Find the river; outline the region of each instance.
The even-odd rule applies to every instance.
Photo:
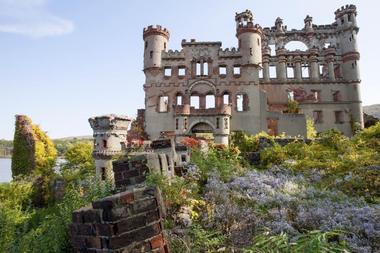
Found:
[[[12,180],[11,165],[11,158],[0,158],[0,183],[6,182],[10,182]],[[59,172],[59,165],[64,162],[65,162],[65,160],[61,158],[58,158],[57,160],[57,164],[54,169],[55,169],[56,172]]]
[[[10,182],[12,178],[11,173],[11,158],[0,158],[0,183],[5,182]]]

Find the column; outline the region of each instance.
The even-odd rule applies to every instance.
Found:
[[[329,80],[334,81],[336,80],[335,76],[334,63],[333,57],[329,57],[326,59],[328,66],[328,76]]]
[[[294,76],[297,81],[302,81],[302,77],[301,60],[302,60],[301,56],[298,55],[294,57],[294,64],[295,62],[294,69]]]
[[[265,57],[264,59],[263,57],[263,76],[264,82],[268,82],[270,81],[269,68],[269,58]]]
[[[310,70],[310,76],[311,80],[315,81],[319,80],[319,75],[318,60],[316,56],[315,55],[311,55],[309,60]]]
[[[199,95],[199,108],[201,109],[205,109],[206,107],[206,99],[205,95]]]

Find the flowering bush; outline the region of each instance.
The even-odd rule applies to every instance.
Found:
[[[371,250],[380,250],[380,205],[370,205],[360,198],[352,198],[339,191],[332,191],[320,189],[312,185],[312,180],[301,174],[294,175],[291,171],[280,167],[274,167],[264,172],[251,171],[240,177],[236,177],[226,183],[219,179],[217,175],[210,177],[206,189],[206,201],[214,205],[213,217],[204,217],[210,226],[222,229],[236,245],[249,242],[245,237],[259,235],[264,231],[269,230],[273,235],[286,233],[290,241],[308,231],[319,230],[323,232],[337,230],[346,231],[340,238],[346,241],[351,250],[359,252],[371,252]],[[233,234],[238,234],[244,239],[237,242]]]

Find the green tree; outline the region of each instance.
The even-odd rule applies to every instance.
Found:
[[[93,157],[92,158],[93,147],[91,142],[78,142],[73,145],[65,152],[64,157],[66,161],[61,167],[63,176],[67,181],[71,181],[77,179],[83,179],[88,176],[95,176],[95,163]]]
[[[52,141],[50,139],[45,132],[44,132],[36,125],[34,125],[29,117],[22,115],[16,115],[16,125],[13,145],[12,168],[12,174],[14,178],[21,175],[29,175],[34,174],[38,176],[42,176],[51,175],[53,172],[53,168],[55,164],[57,156],[57,152]]]

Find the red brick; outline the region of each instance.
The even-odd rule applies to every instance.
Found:
[[[150,244],[152,249],[155,249],[160,247],[164,245],[164,241],[162,235],[163,234],[160,234],[156,236],[151,239],[150,240]]]
[[[134,200],[134,193],[132,192],[123,192],[125,193],[121,193],[120,200],[121,203],[124,204],[129,204],[133,202]]]

